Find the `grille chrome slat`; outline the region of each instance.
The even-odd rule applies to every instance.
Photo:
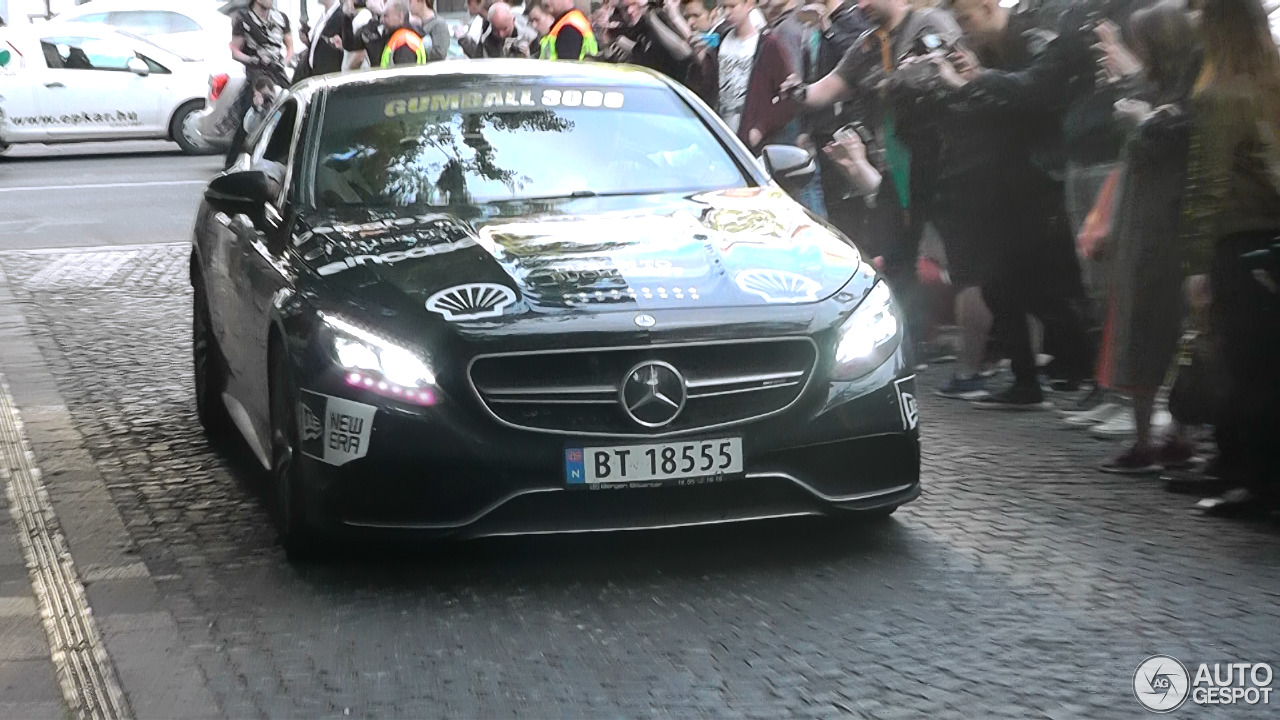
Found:
[[[801,384],[800,380],[795,380],[790,382],[756,386],[735,389],[701,393],[696,394],[690,393],[688,397],[691,400],[740,394],[792,387]]]
[[[691,390],[706,387],[714,387],[727,385],[751,383],[763,383],[773,380],[789,380],[802,377],[806,374],[805,370],[792,371],[764,374],[749,375],[732,377],[720,377],[707,379],[687,380],[686,387]]]
[[[501,404],[560,404],[565,405],[576,404],[617,405],[617,398],[601,399],[548,398],[488,398],[489,402]]]
[[[579,394],[607,394],[616,396],[617,387],[609,385],[600,385],[596,386],[571,386],[540,388],[533,387],[505,388],[480,388],[480,392],[489,397],[499,397],[518,396],[516,397]]]
[[[659,437],[734,426],[778,414],[797,402],[811,381],[818,357],[817,345],[808,337],[763,339],[498,353],[476,356],[468,366],[468,383],[482,406],[494,419],[508,427],[578,437]],[[651,362],[667,363],[686,377],[687,402],[676,419],[660,427],[641,427],[622,407],[618,390],[632,368]]]

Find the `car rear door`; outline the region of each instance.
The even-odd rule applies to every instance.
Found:
[[[168,93],[168,71],[151,60],[148,74],[141,75],[129,70],[129,61],[139,57],[131,46],[117,37],[104,37],[58,35],[41,38],[41,49],[45,62],[39,81],[34,84],[37,105],[43,117],[49,119],[48,134],[52,140],[105,139],[163,136],[167,131],[167,118],[162,117],[162,100]]]
[[[47,124],[41,119],[34,89],[43,68],[43,61],[31,44],[11,33],[0,34],[0,144],[38,141],[46,138]]]

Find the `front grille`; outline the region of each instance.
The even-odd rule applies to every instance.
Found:
[[[660,436],[736,424],[776,413],[794,403],[808,383],[817,359],[816,345],[806,338],[519,353],[479,356],[470,367],[470,382],[487,409],[502,422],[522,428],[563,434]],[[622,385],[630,370],[648,361],[660,361],[676,369],[684,377],[687,401],[675,420],[656,428],[646,427],[627,415],[620,398]]]

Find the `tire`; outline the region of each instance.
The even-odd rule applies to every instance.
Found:
[[[191,155],[204,155],[209,154],[213,151],[206,142],[201,139],[194,139],[188,136],[186,125],[187,118],[202,110],[204,106],[204,100],[191,100],[180,106],[175,112],[171,120],[169,128],[170,138],[177,143],[184,153]]]
[[[296,457],[299,444],[296,410],[298,399],[296,385],[283,350],[278,344],[273,343],[270,353],[270,375],[269,380],[271,439],[271,469],[267,495],[270,512],[278,533],[279,542],[283,547],[290,562],[302,562],[319,558],[324,551],[323,536],[305,517],[305,494]]]
[[[232,435],[233,424],[221,396],[226,389],[227,373],[226,362],[213,332],[206,291],[203,282],[197,277],[193,289],[192,336],[192,355],[197,415],[210,442],[220,443]]]

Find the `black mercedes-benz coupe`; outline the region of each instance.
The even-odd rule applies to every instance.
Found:
[[[282,97],[237,164],[210,182],[197,217],[191,262],[196,406],[210,435],[239,432],[272,479],[269,496],[285,547],[297,552],[344,528],[390,528],[459,536],[659,528],[803,515],[884,514],[919,495],[919,452],[914,377],[904,358],[904,327],[891,293],[851,242],[805,211],[783,191],[812,177],[812,159],[800,149],[769,145],[757,161],[694,95],[660,75],[633,68],[533,61],[473,61],[309,79]]]

